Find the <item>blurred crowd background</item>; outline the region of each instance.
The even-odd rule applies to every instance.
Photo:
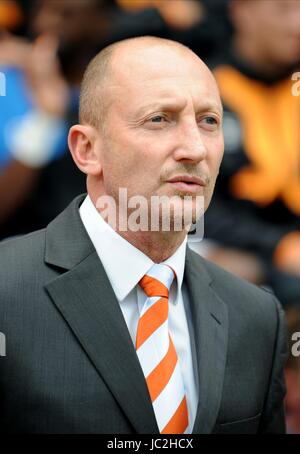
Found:
[[[300,332],[300,0],[0,0],[0,240],[45,227],[77,195],[86,191],[85,176],[77,170],[68,151],[66,140],[69,126],[77,121],[79,90],[83,73],[90,59],[106,45],[125,38],[144,35],[153,35],[176,40],[188,46],[205,61],[214,73],[219,85],[224,107],[224,121],[225,153],[213,201],[205,216],[205,240],[199,245],[193,244],[194,249],[230,271],[275,293],[282,303],[287,315],[290,347],[293,333]],[[286,367],[287,394],[286,402],[288,433],[300,433],[300,358],[290,354]]]

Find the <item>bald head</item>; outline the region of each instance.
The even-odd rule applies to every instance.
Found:
[[[123,203],[120,190],[126,189],[126,197],[129,203],[136,203],[136,196],[142,196],[147,206],[151,206],[152,196],[172,197],[177,194],[174,210],[173,223],[178,208],[182,209],[182,199],[186,194],[192,197],[188,210],[196,220],[197,195],[203,195],[206,208],[210,201],[223,153],[224,144],[222,130],[222,107],[216,82],[207,66],[188,48],[175,42],[152,37],[142,37],[116,43],[100,52],[88,66],[83,80],[80,104],[80,124],[72,126],[69,133],[69,147],[75,162],[82,171],[87,174],[87,190],[95,206],[100,196],[107,196],[118,206]],[[123,233],[129,242],[141,246],[136,233]],[[191,185],[183,181],[187,174],[198,179]],[[177,246],[187,231],[183,231],[176,239]],[[140,214],[140,219],[144,219],[144,214]],[[127,207],[130,213],[133,207]]]
[[[98,53],[89,64],[85,72],[81,87],[79,114],[80,124],[88,124],[96,128],[102,127],[105,122],[107,110],[113,98],[110,88],[123,83],[126,77],[131,80],[138,77],[145,66],[152,67],[153,73],[157,72],[159,76],[161,70],[161,66],[165,61],[168,55],[177,54],[178,58],[185,60],[189,59],[197,63],[203,72],[214,78],[209,70],[199,57],[187,47],[177,42],[165,39],[149,36],[132,38],[117,42],[108,46]]]

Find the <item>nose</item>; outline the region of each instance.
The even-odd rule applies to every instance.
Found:
[[[197,123],[195,119],[195,121],[189,122],[189,124],[182,125],[178,132],[177,140],[177,144],[176,148],[174,152],[174,159],[177,161],[187,161],[191,163],[198,163],[206,158],[207,152],[205,144]]]

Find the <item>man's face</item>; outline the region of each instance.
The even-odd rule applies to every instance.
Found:
[[[234,22],[236,27],[246,34],[249,41],[254,44],[265,59],[273,64],[283,66],[289,66],[300,62],[300,0],[278,0],[274,1],[268,0],[243,0],[241,1],[231,0],[232,9],[236,11]]]
[[[34,34],[49,34],[57,36],[61,43],[66,46],[70,46],[84,40],[100,40],[103,34],[104,14],[97,6],[97,0],[39,0],[36,4],[36,8],[32,23],[32,27]],[[96,34],[95,38],[92,34]]]
[[[113,80],[107,88],[108,97],[111,101],[105,126],[104,148],[101,157],[103,172],[103,189],[105,194],[113,196],[117,201],[119,188],[127,188],[128,198],[135,195],[143,195],[149,202],[151,196],[193,196],[193,204],[197,195],[204,196],[206,208],[210,202],[223,153],[223,138],[221,125],[222,109],[217,86],[210,72],[200,60],[188,52],[180,54],[165,47],[155,47],[138,50],[129,57],[123,54],[115,57],[112,65],[118,65]],[[200,179],[195,183],[185,182],[187,175]],[[175,178],[177,182],[170,182]]]

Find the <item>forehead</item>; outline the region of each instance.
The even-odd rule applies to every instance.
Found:
[[[181,51],[165,48],[150,48],[142,51],[138,51],[128,56],[124,55],[114,61],[113,76],[108,86],[112,100],[117,102],[118,106],[131,110],[141,109],[149,104],[164,103],[183,105],[191,102],[197,107],[204,103],[209,103],[221,109],[219,93],[214,77],[204,63],[189,51]]]

